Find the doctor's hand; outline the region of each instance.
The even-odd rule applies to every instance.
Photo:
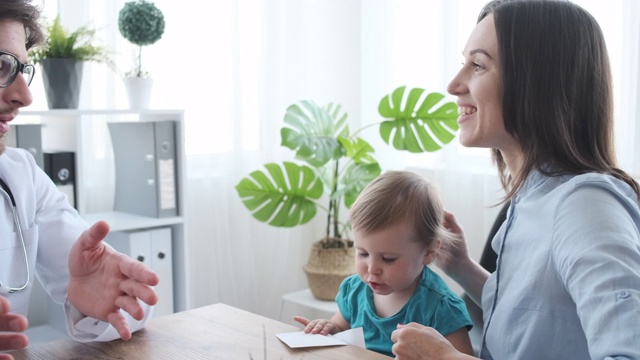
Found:
[[[396,360],[426,360],[431,359],[446,360],[469,359],[475,359],[474,357],[458,352],[451,343],[438,332],[435,329],[414,323],[404,325],[398,325],[397,329],[392,332],[391,339],[394,343],[392,350]]]
[[[23,332],[28,328],[28,320],[22,315],[9,312],[10,308],[10,304],[8,300],[2,296],[0,296],[0,351],[15,350],[25,348],[28,344],[28,338]],[[0,353],[0,360],[13,359],[13,357],[9,354]]]
[[[99,221],[83,233],[73,245],[69,258],[70,278],[67,297],[70,303],[83,314],[96,319],[109,322],[118,332],[122,339],[127,340],[131,338],[131,333],[124,315],[118,310],[122,309],[130,314],[135,320],[143,320],[144,312],[137,300],[139,299],[148,305],[155,305],[159,299],[152,287],[159,283],[159,276],[142,263],[114,250],[103,242],[109,231],[109,225],[103,221]]]

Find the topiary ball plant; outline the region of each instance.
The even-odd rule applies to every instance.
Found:
[[[142,69],[141,58],[142,47],[153,44],[161,38],[164,32],[165,24],[164,15],[153,3],[142,0],[126,2],[124,6],[119,12],[118,23],[119,30],[122,36],[133,44],[138,46],[138,56],[135,68],[133,74],[137,77],[143,77],[144,74]]]

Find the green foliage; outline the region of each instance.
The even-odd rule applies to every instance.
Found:
[[[256,219],[274,226],[285,227],[291,227],[301,223],[306,223],[316,215],[316,207],[313,201],[319,199],[323,192],[322,183],[318,177],[314,174],[313,169],[307,166],[300,166],[292,162],[284,162],[282,168],[279,164],[271,163],[265,165],[268,174],[261,171],[253,171],[248,178],[243,179],[236,187],[245,199],[244,203],[246,207],[255,212],[253,214]]]
[[[142,0],[143,1],[134,1],[125,3],[124,7],[120,10],[118,20],[119,30],[123,37],[132,43],[139,46],[151,45],[160,39],[164,33],[165,23],[163,14],[153,3]]]
[[[29,53],[30,61],[36,64],[45,59],[74,59],[82,61],[92,61],[102,63],[108,63],[111,61],[109,51],[104,47],[93,45],[95,34],[95,30],[85,25],[70,33],[69,33],[62,27],[59,15],[54,20],[52,24],[47,27],[47,41],[45,46],[32,49]]]
[[[445,96],[439,93],[430,93],[423,99],[424,89],[416,88],[410,90],[408,94],[405,94],[405,87],[400,87],[390,94],[385,96],[380,103],[378,110],[381,116],[389,119],[380,125],[380,134],[384,141],[399,150],[406,150],[413,153],[432,152],[439,150],[443,145],[449,143],[455,136],[455,132],[459,127],[457,123],[457,105],[452,102],[446,103],[434,111],[430,112]],[[406,96],[406,101],[403,108],[403,100]]]
[[[134,72],[136,77],[142,77],[143,75],[141,56],[143,46],[154,44],[162,37],[165,27],[165,22],[163,13],[153,3],[142,0],[126,2],[124,6],[120,11],[118,18],[118,24],[119,30],[122,36],[133,44],[138,46],[138,55],[136,67]]]
[[[319,106],[312,101],[304,100],[288,107],[284,117],[285,126],[281,130],[281,145],[294,151],[296,158],[304,164],[289,162],[266,164],[264,170],[253,171],[234,187],[244,204],[257,220],[278,227],[292,227],[306,223],[316,216],[318,206],[328,213],[325,238],[333,237],[342,238],[350,228],[350,224],[340,222],[339,208],[349,209],[365,186],[381,173],[381,167],[373,155],[375,151],[369,143],[355,135],[364,129],[350,133],[347,121],[347,114],[342,111],[341,106],[331,103],[323,107]],[[424,89],[415,88],[406,93],[406,87],[400,87],[381,99],[378,110],[384,120],[377,124],[383,141],[399,150],[413,152],[436,151],[453,139],[457,130],[457,106],[450,101],[438,106],[445,96],[438,93],[424,94]],[[322,207],[318,202],[323,195],[328,195],[329,207]]]

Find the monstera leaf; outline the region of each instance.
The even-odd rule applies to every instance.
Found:
[[[352,160],[343,171],[342,175],[338,182],[338,187],[335,192],[334,197],[339,199],[340,197],[344,197],[344,204],[347,209],[354,203],[357,197],[367,184],[381,173],[381,167],[372,155],[374,151],[373,147],[363,139],[358,137],[351,139],[339,137],[338,139],[346,151],[346,157]]]
[[[347,124],[347,115],[341,112],[340,105],[330,104],[323,108],[310,101],[305,101],[289,106],[286,112],[284,120],[288,126],[281,129],[282,145],[296,151],[296,158],[305,161],[315,167],[321,167],[331,160],[337,159],[343,155],[341,146],[337,139],[339,136],[347,137],[349,132]]]
[[[356,137],[352,139],[348,139],[343,137],[339,137],[338,140],[344,148],[346,152],[346,156],[351,159],[355,162],[359,164],[373,164],[378,162],[375,159],[372,155],[374,151],[373,147],[367,142],[364,139]]]
[[[360,193],[366,186],[370,182],[381,173],[381,168],[378,163],[364,164],[351,163],[347,167],[339,182],[338,189],[333,196],[344,197],[344,204],[347,209],[351,207]]]
[[[244,204],[252,213],[257,220],[279,227],[291,227],[307,223],[316,215],[317,207],[314,201],[320,198],[323,192],[323,184],[310,167],[306,166],[300,166],[291,162],[284,162],[282,166],[274,163],[265,164],[266,172],[257,170],[241,180],[235,187]]]
[[[363,189],[381,173],[381,167],[375,157],[375,150],[368,142],[356,135],[370,124],[350,134],[346,114],[339,105],[331,103],[322,107],[309,100],[303,100],[288,107],[284,117],[285,124],[281,130],[281,145],[294,151],[296,159],[304,163],[285,162],[281,164],[271,163],[265,165],[265,169],[254,171],[240,181],[235,187],[243,203],[257,220],[279,227],[292,227],[306,223],[316,216],[319,208],[328,212],[325,238],[348,236],[350,225],[348,220],[341,221],[340,208],[349,209]],[[435,151],[453,139],[457,128],[457,106],[452,102],[441,104],[444,95],[437,93],[426,94],[423,89],[407,89],[400,87],[382,99],[378,109],[384,119],[379,123],[379,130],[383,140],[397,149],[414,152]],[[319,199],[328,202],[327,206],[320,205]]]
[[[436,108],[445,95],[438,93],[431,93],[423,97],[424,89],[414,88],[405,95],[406,87],[402,86],[393,91],[391,95],[386,95],[381,101],[378,108],[379,114],[387,120],[383,121],[380,126],[380,135],[386,143],[399,150],[405,150],[415,153],[437,151],[452,140],[459,127],[457,123],[457,107],[455,103],[448,102]]]

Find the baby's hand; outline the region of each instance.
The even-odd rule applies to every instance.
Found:
[[[300,323],[305,326],[304,333],[317,334],[323,335],[334,334],[338,329],[336,325],[330,321],[325,319],[309,320],[303,317],[294,316],[294,320]]]

